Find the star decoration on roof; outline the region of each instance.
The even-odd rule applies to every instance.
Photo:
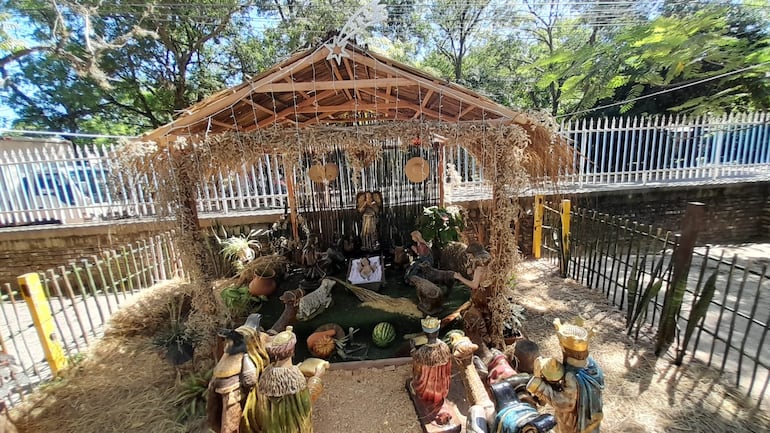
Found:
[[[348,20],[338,35],[323,45],[330,51],[326,58],[328,61],[335,60],[340,65],[343,57],[349,57],[349,53],[344,50],[349,40],[364,32],[369,27],[384,22],[387,18],[387,10],[385,5],[379,3],[379,0],[372,0],[367,4],[358,9]]]
[[[327,61],[335,60],[339,66],[340,65],[343,57],[348,58],[350,57],[350,55],[345,48],[345,45],[339,45],[333,41],[327,43],[323,45],[329,50],[329,54],[326,56]]]

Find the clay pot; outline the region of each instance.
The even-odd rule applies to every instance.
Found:
[[[277,284],[274,278],[275,276],[275,272],[270,270],[270,274],[264,276],[256,275],[252,280],[249,285],[249,293],[253,296],[269,296],[274,293],[277,287]]]

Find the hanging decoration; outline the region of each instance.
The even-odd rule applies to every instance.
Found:
[[[413,157],[407,161],[405,168],[405,172],[407,179],[414,183],[420,183],[426,180],[430,173],[430,166],[428,162],[424,158],[420,157]]]
[[[339,66],[343,57],[347,58],[351,57],[345,49],[349,41],[359,35],[364,33],[368,27],[383,23],[388,17],[386,6],[379,3],[379,0],[372,0],[367,4],[358,9],[348,20],[344,26],[336,36],[324,45],[330,52],[327,56],[327,61],[335,60]]]

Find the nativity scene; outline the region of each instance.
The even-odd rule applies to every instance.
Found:
[[[201,271],[191,277],[208,289],[193,294],[191,320],[197,314],[207,318],[198,322],[230,327],[232,343],[219,356],[218,372],[210,387],[222,405],[212,411],[211,426],[217,431],[313,431],[309,414],[327,364],[397,357],[412,359],[414,377],[405,385],[425,432],[458,431],[467,420],[467,431],[545,432],[564,419],[561,433],[593,431],[601,411],[600,384],[589,388],[590,402],[562,392],[550,376],[517,370],[526,360],[517,360],[503,335],[504,323],[512,323],[510,299],[515,299],[511,283],[518,252],[514,231],[519,213],[517,191],[523,183],[547,181],[573,158],[548,116],[512,110],[470,90],[395,61],[355,43],[355,29],[347,28],[315,47],[293,56],[244,83],[193,105],[172,122],[147,134],[119,159],[137,174],[150,168],[178,182],[157,194],[179,226],[186,257]],[[195,201],[196,185],[218,172],[239,169],[245,161],[269,161],[285,174],[284,214],[264,241],[236,273],[222,274],[212,260],[210,237],[201,226]],[[493,197],[482,203],[447,201],[447,152],[466,149],[484,169]],[[238,310],[218,298],[269,274],[275,279],[275,293],[256,295]],[[464,391],[475,409],[464,414],[448,399],[454,370],[462,371]],[[360,10],[360,21],[376,20],[382,7],[374,1]],[[597,367],[590,362],[567,368],[566,381]],[[216,335],[203,326],[200,346],[215,345]],[[546,403],[555,406],[558,416],[542,415],[537,406]],[[573,422],[566,415],[568,399],[570,413],[588,414],[588,421]]]

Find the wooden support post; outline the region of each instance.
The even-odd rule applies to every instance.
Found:
[[[299,243],[298,216],[297,215],[297,205],[294,184],[294,160],[288,163],[284,160],[284,174],[286,181],[289,208],[293,239],[298,248],[302,247]]]
[[[56,327],[48,302],[47,298],[42,286],[38,273],[28,273],[18,277],[18,282],[22,295],[28,306],[33,322],[38,334],[47,361],[55,377],[62,368],[67,366],[67,360],[64,354],[63,348],[56,333]]]
[[[563,199],[561,205],[561,244],[560,267],[560,273],[563,278],[567,278],[568,267],[570,256],[570,243],[571,201],[568,199]]]
[[[665,351],[674,339],[680,311],[686,287],[696,239],[702,227],[705,215],[705,204],[698,202],[689,202],[681,226],[681,236],[678,244],[671,258],[672,262],[671,286],[666,292],[662,309],[655,349],[655,354],[658,356]]]
[[[444,209],[445,206],[445,159],[444,157],[445,147],[442,142],[438,147],[438,177],[439,199],[439,206]]]
[[[544,195],[536,195],[534,202],[534,221],[533,244],[533,248],[532,248],[534,259],[541,259],[542,233],[543,220],[544,212]]]

